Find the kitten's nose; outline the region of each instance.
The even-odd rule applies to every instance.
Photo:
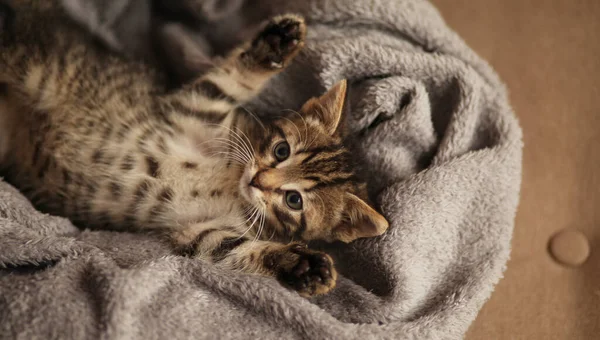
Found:
[[[260,182],[258,174],[254,176],[250,182],[249,185],[250,186],[260,189],[262,188]]]

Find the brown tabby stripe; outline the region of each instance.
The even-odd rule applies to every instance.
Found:
[[[158,177],[159,163],[151,156],[146,156],[146,159],[148,174],[153,177]]]
[[[325,153],[335,153],[340,151],[343,147],[344,146],[338,145],[331,145],[333,146],[317,147],[305,150],[304,153],[309,153],[310,155],[304,159],[302,160],[301,164],[305,164],[308,163],[312,160],[318,155]]]
[[[103,103],[125,92],[132,87],[135,83],[135,79],[132,77],[128,77],[112,84],[107,84],[108,90],[100,94],[97,98],[98,103]]]
[[[166,209],[166,208],[163,203],[159,203],[150,209],[149,215],[148,218],[149,222],[151,223],[155,221],[157,217],[165,213]]]
[[[109,189],[113,197],[114,198],[119,198],[122,192],[122,187],[119,183],[115,182],[111,182],[110,185]]]
[[[203,93],[207,97],[214,100],[223,100],[231,104],[236,104],[237,100],[224,92],[220,87],[213,82],[209,80],[205,79],[194,85],[194,90]]]
[[[102,134],[102,139],[106,140],[107,139],[109,138],[113,131],[113,129],[112,125],[108,125],[104,128],[104,132]]]
[[[278,136],[284,139],[285,139],[286,135],[283,130],[279,127],[275,125],[271,126],[271,128],[275,131],[270,131],[269,135],[268,137],[263,139],[260,144],[258,149],[260,153],[265,154],[266,154],[268,148],[270,147],[275,136]]]
[[[124,125],[120,127],[116,134],[116,141],[119,142],[119,143],[124,141],[126,136],[127,136],[128,132],[130,132],[130,128],[127,126]]]
[[[166,143],[165,138],[161,136],[158,140],[157,142],[157,146],[160,152],[167,154],[168,152],[167,144]]]
[[[275,207],[277,206],[273,207],[273,211],[276,217],[282,226],[288,233],[290,232],[289,225],[295,226],[297,223],[293,218],[293,217],[288,214],[287,213],[282,211],[277,207]]]
[[[85,187],[87,190],[88,197],[90,197],[90,198],[94,196],[98,189],[96,184],[89,182],[87,183],[86,183]]]
[[[51,165],[51,161],[52,161],[51,157],[47,156],[46,155],[42,164],[39,169],[37,176],[40,179],[44,177],[46,173],[49,169]]]
[[[168,187],[166,187],[158,194],[157,199],[162,202],[170,201],[173,199],[174,193],[173,189]]]
[[[214,262],[218,262],[222,260],[233,250],[247,241],[249,240],[245,238],[235,237],[230,237],[222,240],[219,246],[213,250],[211,254]]]
[[[38,141],[35,143],[34,150],[32,160],[32,166],[35,166],[37,163],[39,159],[41,151],[42,143],[42,141]]]
[[[121,166],[121,170],[127,171],[132,170],[135,166],[135,161],[134,157],[130,154],[129,154],[127,155],[126,155],[122,162]]]
[[[316,184],[316,185],[311,188],[307,188],[306,187],[305,192],[310,192],[316,189],[329,186],[338,186],[343,185],[349,182],[356,181],[359,179],[355,176],[351,175],[347,177],[340,177],[323,181]]]
[[[208,123],[216,124],[220,124],[224,120],[226,116],[226,112],[208,111],[203,111],[190,108],[178,101],[173,101],[171,104],[173,108],[179,113],[188,116],[197,118],[202,120]]]
[[[217,231],[217,229],[211,228],[204,230],[195,237],[190,243],[186,245],[181,247],[179,251],[181,255],[188,256],[194,256],[198,247],[204,240],[208,235],[216,231]]]
[[[295,231],[294,235],[294,239],[299,240],[297,239],[302,239],[302,237],[307,228],[306,220],[304,212],[302,212],[301,217],[300,224],[299,228]]]
[[[316,182],[320,182],[322,180],[320,176],[316,175],[311,175],[313,176],[308,176],[304,177],[304,179]]]
[[[148,180],[142,180],[138,185],[134,193],[134,200],[131,205],[133,205],[132,210],[135,210],[145,196],[148,191],[150,187],[150,181]]]
[[[71,182],[71,176],[68,170],[64,169],[62,170],[63,182],[65,185],[69,185]]]
[[[189,162],[185,162],[181,165],[185,168],[188,169],[197,169],[198,165],[197,163]]]
[[[99,149],[95,151],[92,156],[92,161],[95,163],[99,163],[102,159],[104,155],[103,151],[100,149]]]

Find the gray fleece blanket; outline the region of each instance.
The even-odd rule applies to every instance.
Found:
[[[392,225],[383,236],[345,244],[317,245],[332,253],[342,277],[331,294],[309,300],[285,289],[273,279],[222,271],[208,264],[172,254],[168,245],[149,235],[77,229],[67,220],[38,213],[17,190],[0,181],[0,338],[11,339],[461,339],[502,276],[508,256],[520,188],[522,133],[507,99],[506,90],[493,71],[449,29],[429,2],[418,0],[202,1],[192,15],[200,20],[191,30],[213,50],[215,37],[232,42],[243,37],[233,34],[273,13],[291,11],[304,13],[310,26],[307,47],[292,67],[273,80],[263,95],[249,106],[261,114],[299,106],[307,98],[318,94],[342,78],[351,80],[351,113],[349,119],[354,147],[369,175],[371,192]],[[76,15],[93,29],[108,30],[114,46],[127,50],[130,46],[117,29],[122,22],[131,23],[127,14],[106,25],[84,15],[102,16],[93,1],[70,1],[88,8]],[[143,24],[138,33],[146,38]],[[151,25],[150,21],[137,19],[139,23]],[[137,39],[135,49],[144,45]],[[121,6],[121,11],[137,7]]]

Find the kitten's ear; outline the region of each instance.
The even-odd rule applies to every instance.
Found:
[[[383,234],[389,226],[388,221],[367,203],[353,194],[347,193],[345,196],[346,203],[345,212],[345,219],[337,226],[333,229],[334,238],[343,242],[348,243],[360,238],[373,237]]]
[[[323,123],[328,133],[332,135],[340,131],[343,121],[344,110],[346,105],[347,89],[347,80],[342,80],[321,96],[317,98],[310,98],[303,106],[301,111],[308,115],[313,115]]]

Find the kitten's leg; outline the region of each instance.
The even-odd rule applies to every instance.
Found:
[[[96,110],[116,101],[127,106],[139,108],[149,102],[150,93],[160,89],[155,82],[155,72],[144,64],[117,57],[99,45],[93,43],[93,37],[81,28],[75,25],[66,15],[59,4],[54,1],[14,1],[7,5],[0,0],[0,83],[8,84],[12,94],[20,96],[20,101],[40,112],[48,112],[58,108],[62,112],[74,107],[77,111]]]
[[[203,113],[213,121],[221,122],[230,111],[258,94],[269,79],[287,66],[303,47],[306,33],[306,28],[302,18],[295,15],[285,15],[271,19],[252,41],[237,49],[226,59],[216,67],[210,70],[199,78],[166,98],[169,103],[176,109],[202,117]]]
[[[331,257],[324,253],[308,249],[300,243],[284,244],[259,240],[254,240],[248,236],[240,236],[239,232],[232,228],[219,227],[218,220],[193,225],[186,229],[177,233],[174,239],[182,253],[209,261],[221,268],[274,277],[283,285],[298,292],[302,296],[312,296],[327,293],[335,286],[337,275]]]

